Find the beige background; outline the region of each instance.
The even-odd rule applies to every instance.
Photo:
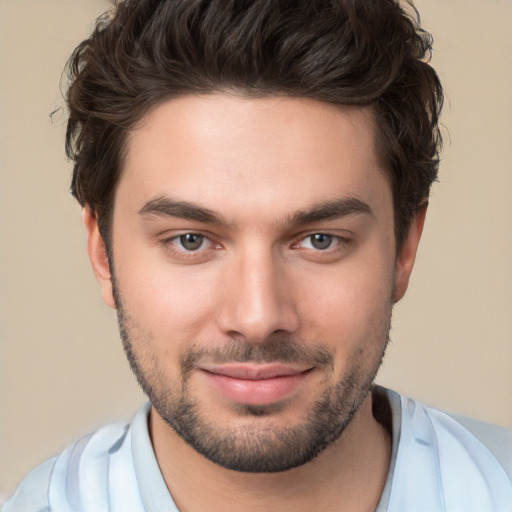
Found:
[[[0,492],[7,495],[28,469],[63,448],[75,438],[106,421],[130,418],[144,399],[130,373],[119,343],[114,313],[103,306],[85,254],[80,211],[68,193],[70,167],[63,155],[64,115],[57,115],[53,126],[47,114],[60,106],[59,77],[67,56],[92,27],[91,20],[107,7],[105,0],[0,0],[0,274],[1,396]],[[512,3],[508,0],[417,0],[425,25],[436,37],[436,50],[433,61],[444,81],[449,99],[443,119],[449,130],[439,184],[435,186],[422,245],[408,296],[396,309],[391,346],[378,381],[438,407],[512,427]]]

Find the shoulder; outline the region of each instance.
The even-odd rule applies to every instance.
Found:
[[[19,485],[13,496],[4,505],[1,512],[48,512],[52,510],[107,510],[103,503],[108,497],[109,490],[105,484],[110,478],[110,470],[120,458],[123,467],[127,466],[127,461],[131,463],[131,449],[126,440],[129,429],[129,425],[106,425],[93,433],[79,439],[60,454],[48,460],[31,471]],[[95,508],[83,505],[91,500],[91,496],[95,496]]]
[[[418,492],[427,488],[433,502],[428,504],[432,510],[444,509],[458,511],[493,511],[510,510],[512,506],[512,478],[511,474],[512,448],[512,434],[506,429],[474,420],[452,416],[444,412],[424,405],[410,398],[401,397],[402,419],[398,455],[401,477],[401,493],[407,493],[405,486]],[[414,477],[410,472],[411,467],[416,467]]]
[[[453,414],[447,414],[452,418],[470,433],[489,450],[505,470],[512,482],[512,431],[500,426]]]
[[[424,411],[425,416],[437,438],[440,447],[445,450],[458,448],[462,447],[466,451],[473,455],[476,453],[485,454],[490,460],[494,460],[504,471],[512,482],[512,431],[496,425],[466,417],[449,413],[423,405],[416,401],[402,398],[410,406],[412,402]]]
[[[51,474],[57,457],[53,457],[30,471],[25,478],[20,484],[12,497],[2,508],[2,512],[50,512],[48,497],[48,488]]]
[[[392,453],[389,472],[379,510],[426,512],[497,512],[512,511],[512,433],[507,429],[482,422],[448,414],[383,387],[374,389],[375,400],[381,404],[387,402],[391,417]]]

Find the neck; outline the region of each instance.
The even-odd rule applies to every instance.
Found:
[[[168,426],[155,410],[151,410],[150,431],[156,456],[166,484],[180,512],[227,512],[243,510],[250,512],[273,510],[301,512],[313,510],[363,512],[375,510],[385,482],[389,465],[391,446],[389,435],[373,416],[370,393],[341,437],[310,462],[285,472],[256,474],[238,472],[223,468],[206,459],[187,444]]]

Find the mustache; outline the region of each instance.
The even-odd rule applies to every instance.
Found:
[[[218,346],[193,345],[184,352],[180,358],[180,364],[183,372],[187,373],[205,361],[217,363],[255,363],[259,364],[266,363],[303,364],[314,366],[334,367],[334,351],[321,343],[313,344],[287,338],[274,337],[262,343],[252,343],[245,340],[233,339]]]

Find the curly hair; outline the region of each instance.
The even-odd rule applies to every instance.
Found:
[[[162,102],[181,95],[233,91],[249,97],[282,96],[305,97],[338,105],[372,106],[375,115],[377,150],[385,166],[393,195],[396,243],[399,248],[412,218],[429,194],[430,187],[437,177],[441,139],[438,123],[443,101],[443,90],[436,73],[429,63],[433,37],[420,27],[419,15],[411,3],[412,16],[395,0],[125,0],[116,2],[113,9],[98,19],[93,34],[76,48],[67,65],[70,83],[67,93],[69,116],[66,137],[66,153],[74,162],[71,192],[81,205],[89,207],[98,221],[101,234],[107,243],[109,238],[114,189],[122,170],[127,135],[145,115]]]

